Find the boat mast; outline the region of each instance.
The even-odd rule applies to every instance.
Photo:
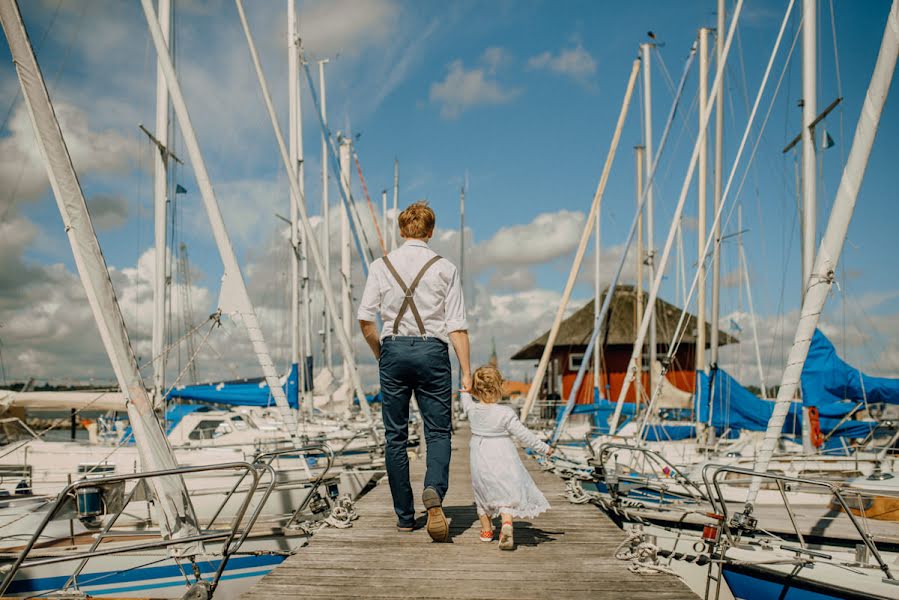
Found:
[[[84,197],[42,75],[15,0],[0,0],[0,21],[5,32],[35,136],[73,253],[76,266],[106,351],[125,400],[135,442],[139,452],[142,470],[151,471],[177,468],[177,461],[156,417],[151,399],[143,383],[112,282],[88,212]],[[198,534],[197,522],[185,484],[179,475],[151,478],[148,482],[155,495],[161,531],[164,537],[184,537]],[[160,27],[154,16],[157,32]]]
[[[881,116],[894,76],[899,49],[899,0],[893,0],[888,17],[882,41],[851,146],[827,225],[820,244],[801,308],[799,320],[778,391],[776,401],[763,442],[758,452],[754,470],[761,472],[767,471],[771,456],[778,441],[791,404],[800,384],[802,371],[815,330],[834,281],[836,269],[863,180]],[[761,480],[753,477],[747,498],[747,505],[755,503]]]
[[[594,271],[594,323],[598,322],[600,313],[601,297],[601,210],[597,214],[594,233],[595,252]],[[594,353],[593,370],[594,397],[598,399],[602,397],[601,375],[601,353],[602,345],[601,342]]]
[[[817,54],[817,0],[803,0],[803,18],[802,45],[803,51],[802,74],[802,91],[803,95],[802,116],[802,192],[803,196],[802,225],[802,269],[801,290],[803,299],[815,259],[817,194],[816,185],[816,154],[813,122],[817,116],[817,79],[816,74]]]
[[[159,26],[151,0],[141,0],[151,37],[156,49],[158,61],[162,66],[169,89],[174,110],[195,175],[217,248],[224,266],[219,303],[219,309],[228,314],[238,315],[245,328],[258,360],[270,392],[281,414],[284,428],[293,441],[297,442],[297,424],[276,371],[232,246],[220,210],[190,118],[173,65]]]
[[[700,146],[697,187],[698,204],[697,221],[697,234],[699,285],[697,293],[697,328],[696,335],[695,368],[697,372],[706,370],[705,350],[706,344],[706,266],[704,253],[706,244],[707,226],[706,222],[708,167],[708,128],[702,126],[702,118],[708,103],[709,41],[709,28],[700,28],[699,33],[699,69],[698,114],[700,122],[699,140]]]
[[[299,155],[297,133],[299,117],[298,56],[299,55],[295,0],[287,0],[287,42],[288,64],[288,139],[291,169],[299,169],[300,186],[303,186],[302,168],[299,164]],[[290,237],[291,251],[290,255],[291,289],[290,299],[291,331],[291,352],[289,361],[291,365],[300,363],[300,339],[299,256],[300,246],[297,218],[297,205],[291,196],[290,201]],[[305,383],[304,365],[299,365],[298,374],[298,390],[302,390]],[[294,399],[299,403],[299,397]]]
[[[720,220],[714,226],[712,234],[714,242],[712,261],[712,287],[711,310],[710,355],[709,360],[711,369],[717,369],[719,349],[720,289]],[[722,78],[722,82],[715,100],[715,142],[714,165],[714,185],[713,208],[717,214],[722,201],[723,179],[724,79],[727,73],[719,70]],[[716,40],[716,69],[723,61],[724,50],[725,16],[726,12],[725,0],[718,0]]]
[[[327,128],[323,128],[321,136],[322,162],[322,225],[323,229],[321,254],[324,258],[324,271],[326,280],[322,283],[323,287],[331,285],[330,250],[330,225],[328,148],[326,134]],[[325,364],[329,372],[333,373],[333,354],[332,339],[333,323],[329,306],[326,301],[323,305],[323,328]],[[323,123],[327,126],[327,104],[324,68],[329,59],[320,59],[318,63],[321,117]]]
[[[816,158],[813,121],[817,118],[817,84],[816,77],[817,55],[817,0],[803,0],[803,14],[802,37],[803,48],[802,79],[803,106],[802,115],[802,190],[803,196],[801,224],[802,255],[801,260],[802,269],[800,287],[802,300],[804,298],[815,259],[816,229]],[[811,440],[811,424],[808,407],[802,406],[802,438],[803,452],[810,455],[815,450]]]
[[[398,159],[395,158],[394,167],[393,205],[393,225],[390,230],[391,246],[391,251],[397,248],[398,213],[398,199],[399,177],[399,166]]]
[[[646,204],[648,200],[649,188],[644,186],[643,178],[645,146],[639,145],[634,148],[635,152],[636,178],[637,217],[636,248],[636,288],[634,321],[635,325],[635,331],[639,331],[642,324],[642,316],[644,311],[643,302],[644,293],[643,289],[644,279],[643,267],[645,263],[644,244],[644,216]],[[639,408],[643,392],[642,362],[643,358],[643,349],[641,343],[641,350],[636,359],[635,402],[636,407]],[[648,196],[644,201],[644,194]]]
[[[166,221],[168,202],[168,174],[167,163],[168,155],[166,149],[168,145],[169,113],[168,91],[161,67],[157,64],[156,85],[156,113],[155,136],[160,146],[154,156],[154,234],[155,242],[154,265],[154,307],[152,328],[153,390],[153,398],[155,406],[161,406],[164,402],[165,388],[165,371],[167,354],[164,350],[166,330],[165,314],[167,291],[166,262],[167,252],[167,232]],[[168,47],[170,48],[171,0],[158,0],[158,14],[161,31]]]
[[[303,409],[307,417],[312,417],[313,378],[312,359],[312,306],[311,287],[309,277],[309,244],[313,243],[313,238],[309,238],[297,222],[296,227],[299,231],[300,253],[300,287],[303,310],[300,316],[300,348],[303,359],[300,371],[302,375],[299,384],[299,389],[303,399]],[[300,192],[300,197],[294,199],[299,202],[291,202],[292,205],[306,202],[306,162],[303,150],[303,104],[302,83],[298,77],[296,93],[297,102],[296,117],[297,128],[290,132],[296,136],[296,145],[297,155],[295,163]],[[294,41],[297,59],[297,68],[307,59],[303,54],[303,46],[298,31]],[[299,76],[299,70],[294,70],[290,72]]]
[[[644,114],[644,141],[645,156],[653,157],[652,104],[651,75],[651,58],[652,44],[645,43],[641,45],[643,76]],[[646,254],[645,259],[648,277],[651,282],[654,278],[655,271],[654,262],[654,212],[653,183],[649,179],[650,161],[643,161],[647,188],[646,211]],[[653,376],[657,350],[656,335],[655,308],[653,304],[649,312],[649,377],[650,389],[653,389],[654,376]]]
[[[342,324],[348,339],[352,339],[352,332],[350,328],[352,312],[351,254],[348,205],[344,203],[340,211],[340,266],[342,313]],[[340,182],[343,189],[345,198],[350,198],[351,188],[351,139],[338,133],[340,168]],[[350,362],[346,356],[343,363],[343,382],[350,381]]]

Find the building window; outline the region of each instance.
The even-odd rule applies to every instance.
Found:
[[[584,353],[570,353],[568,359],[568,371],[578,371],[580,368],[583,361]]]

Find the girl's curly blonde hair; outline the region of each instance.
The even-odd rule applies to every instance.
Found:
[[[482,403],[496,403],[502,396],[502,389],[503,379],[499,370],[492,366],[483,366],[475,370],[472,380],[472,389],[473,395],[477,397]]]

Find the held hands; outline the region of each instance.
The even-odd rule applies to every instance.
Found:
[[[471,392],[472,379],[470,373],[463,373],[461,380],[461,391],[467,392]]]

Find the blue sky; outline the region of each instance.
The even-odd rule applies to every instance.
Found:
[[[715,25],[715,2],[402,2],[398,0],[298,2],[301,33],[309,57],[327,57],[329,119],[333,128],[352,131],[372,198],[391,185],[394,156],[400,160],[400,204],[426,197],[438,213],[437,248],[452,258],[458,255],[458,193],[468,174],[469,295],[477,360],[485,360],[494,336],[505,367],[521,377],[529,365],[511,365],[506,358],[549,326],[606,155],[632,61],[650,29],[658,42],[652,65],[654,133],[657,143],[672,96],[664,71],[676,80],[699,27]],[[153,124],[155,62],[139,3],[104,2],[64,3],[48,0],[23,3],[23,15],[62,122],[139,355],[147,356],[151,301],[152,155],[136,124]],[[287,214],[287,184],[232,2],[175,1],[176,63],[201,146],[229,228],[276,356],[286,359],[286,246],[276,213]],[[0,142],[0,281],[0,339],[7,378],[109,379],[110,373],[73,274],[73,261],[33,143],[6,45],[0,51]],[[741,197],[745,243],[768,380],[777,380],[799,299],[799,248],[793,156],[780,150],[799,130],[800,48],[785,68],[785,57],[799,24],[797,5],[762,105],[764,116],[776,80],[787,70]],[[894,374],[899,366],[899,286],[895,282],[895,172],[899,119],[895,96],[888,101],[841,263],[843,270],[826,315],[828,330],[848,358],[873,371]],[[837,144],[820,154],[818,234],[823,230],[879,46],[890,1],[820,1],[818,109],[842,93],[844,101],[823,125]],[[729,169],[787,2],[747,1],[726,79],[725,175]],[[613,270],[634,209],[633,146],[641,142],[642,89],[638,86],[604,199],[602,214],[603,275]],[[179,235],[188,245],[194,272],[192,295],[197,316],[215,309],[221,270],[189,165],[176,176],[189,193],[179,197]],[[656,247],[662,248],[697,131],[695,67],[656,180]],[[285,2],[249,2],[248,12],[283,127],[286,123]],[[311,214],[320,213],[320,140],[311,100],[304,85],[303,96],[307,196]],[[254,364],[233,327],[213,341],[223,361],[210,354],[200,363],[212,377],[228,373],[255,374]],[[737,285],[736,244],[731,240],[723,249],[722,327],[738,321],[749,341],[745,299]],[[691,279],[696,260],[695,183],[691,187],[683,230],[687,278]],[[728,350],[723,361],[753,382],[748,341]],[[592,294],[592,265],[587,264],[575,292],[575,306]],[[662,292],[665,298],[677,301],[676,270],[672,264]],[[831,6],[835,17],[838,61],[834,52]],[[353,172],[355,197],[363,197]],[[373,382],[373,364],[363,372]]]

